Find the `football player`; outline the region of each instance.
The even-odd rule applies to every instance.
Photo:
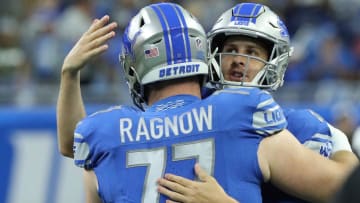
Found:
[[[216,22],[208,35],[210,50],[216,55],[212,60],[212,81],[218,88],[231,87],[258,87],[264,90],[273,91],[277,90],[283,83],[284,76],[292,50],[290,46],[290,39],[286,26],[276,14],[266,6],[260,4],[250,3],[241,3],[223,13]],[[350,145],[345,134],[328,123],[320,116],[314,112],[308,109],[297,109],[283,108],[285,116],[288,122],[287,128],[302,144],[327,158],[338,155],[344,159],[355,156],[352,152]],[[269,184],[264,184],[263,189],[263,202],[301,202],[301,200],[286,194]]]
[[[163,3],[148,6],[141,10],[131,21],[124,35],[125,52],[122,58],[122,62],[134,102],[139,108],[124,106],[114,107],[94,114],[81,121],[76,128],[74,143],[75,148],[75,164],[85,168],[87,199],[108,202],[126,201],[143,202],[163,202],[165,197],[158,195],[155,181],[165,173],[174,173],[190,179],[194,178],[192,167],[196,162],[219,181],[229,195],[242,202],[261,202],[260,184],[264,181],[271,181],[284,190],[306,199],[316,201],[327,200],[340,185],[349,172],[357,162],[350,159],[340,163],[328,160],[300,145],[285,128],[286,122],[281,109],[267,92],[254,87],[230,89],[224,89],[215,93],[203,100],[200,99],[200,88],[204,77],[207,73],[205,37],[205,33],[193,16],[175,4]],[[100,43],[105,43],[107,34],[113,28],[105,26],[107,17],[95,22],[78,42],[65,60],[62,73],[72,70],[76,73],[90,57],[76,50],[87,50],[96,49],[98,54],[107,48]],[[60,91],[74,91],[63,84]],[[235,100],[239,102],[236,108],[231,108]],[[235,201],[226,195],[224,201]],[[96,43],[84,43],[87,39]],[[288,165],[288,160],[292,160],[292,166]]]

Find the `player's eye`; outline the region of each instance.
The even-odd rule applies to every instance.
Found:
[[[237,50],[233,48],[228,48],[223,50],[225,51],[223,52],[228,53],[237,53]]]
[[[247,54],[253,56],[259,56],[259,51],[254,48],[251,48],[247,50]]]

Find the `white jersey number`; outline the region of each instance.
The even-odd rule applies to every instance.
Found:
[[[127,167],[147,166],[147,171],[144,180],[143,192],[142,197],[142,203],[155,202],[159,202],[159,194],[156,189],[156,180],[164,175],[164,173],[166,166],[167,155],[166,151],[167,147],[161,147],[161,148],[138,150],[129,151],[127,154]],[[180,143],[172,145],[172,154],[171,161],[178,161],[190,159],[195,159],[201,166],[207,172],[212,175],[215,158],[215,154],[214,139],[206,139],[193,142]]]

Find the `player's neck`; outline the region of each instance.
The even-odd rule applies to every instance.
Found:
[[[163,85],[162,87],[150,90],[149,96],[148,103],[149,106],[158,101],[162,99],[164,99],[168,97],[183,94],[192,95],[201,98],[200,86],[198,82],[192,81],[187,81],[187,82],[172,84]]]

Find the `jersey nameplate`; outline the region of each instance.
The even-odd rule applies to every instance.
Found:
[[[119,123],[120,125],[120,139],[121,143],[134,142],[141,142],[145,141],[156,140],[166,137],[173,136],[177,136],[181,134],[185,135],[190,134],[196,132],[208,131],[213,129],[213,111],[212,104],[206,107],[194,108],[189,111],[183,113],[178,115],[169,116],[160,118],[152,118],[147,120],[143,117],[140,117],[136,125],[134,125],[135,122],[130,118],[121,118]]]

